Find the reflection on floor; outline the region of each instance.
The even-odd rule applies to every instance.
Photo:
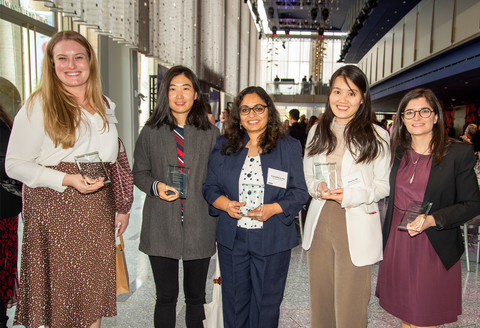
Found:
[[[141,213],[143,204],[144,194],[135,189],[135,201],[132,212],[129,226],[125,234],[126,254],[130,279],[130,293],[117,296],[117,304],[118,316],[111,318],[103,318],[101,327],[123,328],[142,328],[153,327],[153,315],[155,298],[154,283],[147,255],[138,250],[141,221]],[[292,250],[292,256],[284,298],[281,306],[280,323],[279,327],[284,328],[310,327],[309,310],[309,301],[306,254],[300,246]],[[471,271],[467,273],[466,264],[462,259],[463,307],[463,314],[456,323],[445,325],[440,327],[480,327],[480,265],[471,262]],[[401,326],[401,321],[385,312],[378,304],[378,300],[373,294],[375,289],[378,266],[374,266],[372,278],[372,295],[369,306],[368,328],[389,328]],[[184,319],[185,307],[183,292],[181,291],[178,299],[177,312],[177,327],[185,327]],[[213,285],[212,278],[216,262],[212,257],[207,285],[207,302],[210,302]],[[10,317],[8,326],[12,327],[14,307],[7,312]],[[472,254],[471,259],[476,259]],[[21,223],[20,232],[21,237]]]

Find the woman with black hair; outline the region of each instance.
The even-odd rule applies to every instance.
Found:
[[[430,89],[416,89],[407,93],[399,104],[393,129],[390,183],[391,186],[388,209],[383,230],[384,260],[380,263],[376,293],[380,305],[388,312],[401,319],[403,328],[422,327],[431,327],[457,321],[457,316],[462,313],[461,255],[465,251],[459,226],[480,213],[480,194],[474,169],[475,158],[472,146],[447,137],[444,127],[444,111],[435,94]],[[401,230],[397,228],[407,208],[412,200],[432,204],[428,213],[423,212],[408,226],[409,230]]]
[[[184,279],[183,283],[186,301],[186,313],[185,318],[187,327],[203,327],[206,278],[211,256],[215,253],[215,233],[217,219],[209,215],[207,203],[202,196],[201,189],[207,175],[208,157],[220,132],[209,122],[198,79],[190,69],[182,66],[175,66],[169,70],[162,80],[159,92],[157,105],[137,141],[134,156],[135,160],[133,170],[135,185],[147,195],[143,210],[143,218],[139,249],[149,256],[155,281],[157,297],[154,316],[155,327],[175,327],[176,317],[176,306],[179,290],[178,275],[179,259],[183,260]],[[166,184],[169,166],[182,167],[177,169],[189,174],[188,185],[188,193],[184,199],[179,198],[179,190]]]
[[[370,297],[372,265],[382,259],[382,240],[378,201],[388,195],[389,189],[388,177],[390,170],[389,137],[387,131],[373,124],[369,85],[364,73],[356,66],[349,65],[336,70],[330,81],[330,91],[325,113],[316,127],[310,130],[304,160],[304,172],[309,192],[313,197],[307,215],[302,246],[307,252],[307,256],[310,296],[310,309],[311,327],[342,327],[346,328],[367,327],[367,308]],[[326,193],[317,191],[314,166],[318,163],[336,163],[336,188]]]
[[[291,249],[299,244],[294,219],[308,198],[304,177],[302,170],[301,145],[299,141],[289,136],[285,136],[278,112],[268,94],[260,87],[247,87],[237,96],[230,112],[224,136],[219,137],[209,160],[209,170],[207,179],[203,186],[204,198],[211,204],[210,211],[212,215],[220,215],[216,234],[222,282],[222,294],[224,321],[225,327],[278,327],[279,309],[283,296],[290,259]],[[262,205],[246,213],[240,209],[247,204],[240,201],[255,189],[264,195],[259,201]]]

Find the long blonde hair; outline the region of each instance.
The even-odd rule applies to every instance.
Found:
[[[103,132],[108,128],[108,122],[105,111],[105,107],[100,80],[98,63],[93,49],[91,45],[85,37],[78,33],[73,31],[63,31],[55,34],[47,45],[42,65],[42,73],[40,83],[38,88],[27,101],[27,109],[31,111],[35,99],[40,98],[44,116],[44,128],[46,133],[51,139],[56,147],[60,145],[64,150],[73,147],[77,139],[77,130],[84,120],[80,107],[74,95],[67,91],[56,74],[53,62],[53,49],[58,42],[64,40],[72,40],[84,47],[88,55],[90,72],[87,82],[86,98],[90,106],[102,117],[103,123]]]

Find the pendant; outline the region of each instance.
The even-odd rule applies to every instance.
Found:
[[[413,178],[414,180],[415,170],[412,175],[410,180],[410,184],[412,184]]]

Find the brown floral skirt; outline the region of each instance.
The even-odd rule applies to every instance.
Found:
[[[114,197],[112,185],[108,184],[96,192],[89,194],[82,194],[70,186],[62,193],[49,188],[30,188],[24,185],[23,198],[23,209],[24,231],[18,301],[16,312],[15,323],[31,328],[47,325],[51,328],[62,327],[87,327],[102,317],[116,316],[115,244],[114,231]],[[73,174],[79,173],[75,163],[62,163],[52,168],[60,171]]]

